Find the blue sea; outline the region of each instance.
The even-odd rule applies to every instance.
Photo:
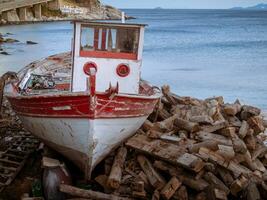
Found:
[[[226,102],[233,102],[238,98],[244,103],[251,104],[267,110],[267,11],[210,10],[151,10],[125,10],[128,15],[136,17],[135,22],[148,24],[146,31],[142,74],[142,78],[147,80],[158,86],[165,84],[170,84],[172,91],[182,96],[192,96],[200,98],[205,98],[220,95],[224,96]],[[43,23],[0,27],[0,32],[5,33],[9,32],[13,34],[9,36],[21,41],[17,44],[12,44],[3,46],[11,55],[8,56],[0,55],[0,74],[10,70],[17,71],[27,64],[37,59],[53,54],[70,50],[72,33],[72,25],[68,22],[55,22],[51,23]],[[25,45],[28,39],[39,43],[36,45]]]

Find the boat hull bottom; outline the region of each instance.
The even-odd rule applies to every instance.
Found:
[[[92,171],[98,163],[100,163],[107,155],[124,141],[135,133],[142,125],[148,116],[144,116],[125,118],[98,119],[78,118],[44,118],[38,117],[20,116],[20,118],[23,123],[25,128],[51,148],[63,155],[70,160],[83,171],[84,171],[87,179],[89,179]]]

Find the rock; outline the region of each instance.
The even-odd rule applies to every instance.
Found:
[[[6,43],[11,43],[20,42],[18,40],[10,38],[8,38],[3,41]]]
[[[1,52],[0,53],[0,54],[5,55],[10,55],[10,54],[4,51],[3,51]]]
[[[39,44],[36,42],[30,41],[26,41],[26,44],[31,45]]]

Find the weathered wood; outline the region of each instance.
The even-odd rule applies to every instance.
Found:
[[[172,198],[172,199],[177,200],[188,200],[188,196],[187,189],[185,186],[181,186],[175,193]]]
[[[154,124],[148,120],[146,120],[143,125],[142,127],[144,131],[148,131],[152,129],[153,129]]]
[[[228,116],[227,119],[229,123],[229,126],[238,127],[240,128],[242,124],[242,122],[240,121],[238,117],[234,116]]]
[[[263,125],[263,119],[259,116],[253,116],[255,117],[250,117],[247,122],[254,131],[254,134],[258,134],[264,132],[265,129]]]
[[[177,102],[173,96],[172,95],[170,91],[170,86],[166,85],[164,85],[164,87],[163,85],[161,89],[162,89],[163,96],[164,95],[169,102],[170,103],[173,105],[176,105],[177,103]]]
[[[198,193],[194,199],[197,200],[210,200],[208,197],[206,192],[201,192],[199,193]]]
[[[247,192],[246,199],[249,200],[260,200],[262,199],[259,191],[256,184],[252,182],[251,181],[248,185],[246,192]]]
[[[215,188],[213,192],[214,192],[214,196],[216,200],[228,200],[227,195],[227,193],[225,191]]]
[[[171,131],[174,127],[174,121],[177,119],[178,115],[174,115],[160,122],[157,122],[153,125],[159,129],[164,131],[168,130],[166,131]]]
[[[224,112],[228,115],[234,116],[241,111],[241,105],[239,104],[225,104],[223,110],[224,108]]]
[[[93,199],[100,200],[130,200],[130,198],[115,196],[117,195],[107,194],[90,190],[86,190],[75,187],[69,185],[61,184],[59,188],[60,191],[67,194],[74,196],[80,197]]]
[[[235,152],[233,148],[234,147],[223,145],[218,145],[218,149],[217,153],[218,153],[223,156],[226,160],[230,160],[235,157]]]
[[[193,153],[197,153],[201,147],[205,147],[212,150],[218,150],[218,142],[213,140],[208,140],[198,143],[190,145],[189,144],[188,150],[189,148],[189,152]]]
[[[245,138],[244,139],[245,145],[246,143],[247,149],[249,149],[250,151],[254,151],[256,148],[256,141],[254,136],[253,133],[252,129],[250,129],[247,134]]]
[[[243,140],[242,141],[239,137],[235,136],[237,137],[233,137],[232,140],[234,151],[237,153],[245,153],[247,151],[247,147]]]
[[[199,191],[203,191],[208,185],[208,184],[204,179],[200,179],[196,180],[193,176],[185,172],[184,170],[176,168],[171,165],[168,164],[161,161],[155,161],[153,165],[156,168],[160,170],[168,173],[172,176],[176,176],[183,184],[195,190]]]
[[[186,153],[184,154],[177,159],[177,163],[181,166],[189,170],[191,170],[195,172],[199,172],[204,167],[204,163],[201,159],[194,155],[192,154]]]
[[[242,175],[241,177],[235,180],[232,184],[230,188],[231,192],[231,194],[234,194],[232,195],[237,196],[238,193],[246,187],[248,183],[248,179],[246,178]]]
[[[156,189],[161,189],[165,186],[166,182],[162,176],[155,170],[149,160],[144,157],[145,156],[139,155],[137,158],[137,160],[145,174],[146,174],[149,181],[152,186]]]
[[[208,182],[215,188],[217,188],[223,191],[227,194],[231,193],[230,192],[229,188],[219,179],[213,174],[213,173],[209,172],[204,175],[204,179]]]
[[[217,169],[217,170],[221,178],[225,184],[229,187],[231,186],[231,185],[234,181],[234,180],[230,172],[224,168],[220,167]]]
[[[221,129],[219,132],[220,134],[226,137],[233,137],[235,135],[236,129],[235,127],[228,127]]]
[[[252,106],[244,105],[242,107],[242,111],[246,112],[250,114],[252,115],[250,116],[256,116],[260,115],[261,111],[260,109]]]
[[[100,175],[96,177],[95,180],[96,182],[104,188],[105,192],[109,191],[110,189],[107,185],[108,176],[104,175]]]
[[[242,121],[242,124],[239,130],[238,135],[241,139],[245,138],[245,137],[247,134],[249,130],[249,125],[246,121]]]
[[[213,123],[213,119],[209,116],[205,115],[202,115],[198,116],[191,116],[189,120],[192,122],[202,124],[211,124]]]
[[[158,139],[159,138],[165,133],[161,131],[151,130],[150,130],[147,132],[147,136],[150,138]]]
[[[172,177],[170,180],[164,187],[161,191],[160,193],[163,198],[164,199],[168,200],[173,196],[177,189],[181,186],[181,182],[175,177]]]
[[[228,126],[228,122],[226,121],[221,121],[217,122],[211,125],[203,126],[201,128],[204,132],[208,132],[211,133],[215,132]]]
[[[155,190],[152,196],[151,200],[160,200],[160,192],[157,190]]]
[[[161,136],[160,135],[160,139],[167,142],[171,142],[177,144],[179,144],[182,140],[182,138],[176,136],[172,136],[167,134],[166,136],[166,134]]]
[[[196,133],[196,139],[200,141],[204,141],[211,140],[218,142],[218,144],[226,145],[228,146],[232,146],[232,142],[231,139],[227,138],[224,136],[216,134],[206,132],[202,131]]]
[[[59,160],[55,159],[54,159],[47,157],[44,156],[42,159],[42,167],[45,168],[53,168],[61,166],[61,164]]]
[[[187,151],[185,146],[183,145],[178,145],[160,140],[154,140],[150,139],[146,136],[142,135],[136,135],[128,140],[126,143],[126,146],[130,147],[142,152],[161,159],[172,163],[178,165],[177,160],[180,156],[181,156]]]
[[[176,118],[174,121],[174,124],[179,128],[187,131],[192,133],[196,132],[200,130],[199,124],[197,123],[191,122],[180,118]]]
[[[266,155],[267,151],[267,147],[264,145],[260,145],[255,149],[256,150],[252,152],[251,156],[252,160],[254,160],[259,157],[263,154],[264,155]]]
[[[110,174],[107,181],[107,185],[112,188],[115,189],[119,188],[121,180],[123,167],[127,154],[127,149],[124,147],[120,147],[114,159],[114,161],[111,170]]]

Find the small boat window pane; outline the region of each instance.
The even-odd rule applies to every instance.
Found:
[[[139,32],[137,29],[129,29],[131,28],[126,29],[120,28],[122,29],[118,29],[117,36],[117,47],[119,52],[128,53],[137,53],[138,48]]]
[[[90,51],[94,50],[94,29],[92,28],[86,27],[82,27],[81,36],[81,49],[86,51]]]
[[[91,27],[84,25],[81,32],[81,50],[80,55],[87,57],[97,57],[122,58],[129,59],[127,58],[136,59],[137,57],[139,42],[139,34],[140,30],[139,28],[125,27],[113,27],[101,26]]]

